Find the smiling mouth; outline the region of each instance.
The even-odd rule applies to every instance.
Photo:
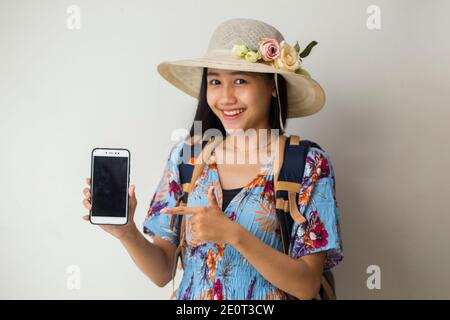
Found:
[[[234,119],[239,117],[246,109],[240,108],[242,109],[225,110],[221,110],[223,116],[227,119]]]

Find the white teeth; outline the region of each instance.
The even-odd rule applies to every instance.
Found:
[[[246,109],[236,109],[238,110],[228,111],[223,110],[225,111],[223,111],[225,115],[231,116],[234,115],[238,114],[244,111]]]

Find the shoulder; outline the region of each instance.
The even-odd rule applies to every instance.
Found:
[[[313,177],[317,180],[323,178],[334,178],[334,170],[332,162],[330,157],[328,153],[323,149],[315,147],[310,147],[307,154],[306,159],[305,165],[304,178],[309,177],[309,178]]]
[[[180,141],[172,142],[172,143],[170,147],[168,155],[166,156],[166,160],[165,175],[167,175],[172,180],[179,181],[179,166],[181,162],[181,153],[184,143],[183,139]]]
[[[181,160],[182,154],[182,150],[184,145],[186,141],[185,139],[181,139],[173,143],[172,141],[172,143],[167,160],[172,163],[175,164],[179,164]]]

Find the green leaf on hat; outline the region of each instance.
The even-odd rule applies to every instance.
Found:
[[[294,48],[299,54],[300,52],[300,47],[298,42],[298,40],[294,46]]]
[[[307,46],[303,51],[303,52],[300,53],[300,57],[302,58],[307,57],[310,53],[311,49],[316,45],[319,43],[315,41],[311,41],[313,42],[310,42]]]
[[[311,78],[310,74],[303,68],[295,70],[296,75],[297,74],[300,74],[308,77]]]

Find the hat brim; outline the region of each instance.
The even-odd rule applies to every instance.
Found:
[[[161,76],[176,87],[194,98],[198,99],[199,95],[203,71],[204,67],[231,70],[236,70],[252,72],[271,73],[276,73],[281,75],[286,79],[288,98],[288,118],[302,117],[311,115],[321,110],[325,103],[325,94],[323,89],[317,81],[305,75],[297,74],[287,70],[274,68],[274,67],[261,63],[253,63],[241,58],[234,58],[228,50],[228,53],[221,52],[212,56],[207,56],[200,58],[161,62],[157,67],[157,69]]]

